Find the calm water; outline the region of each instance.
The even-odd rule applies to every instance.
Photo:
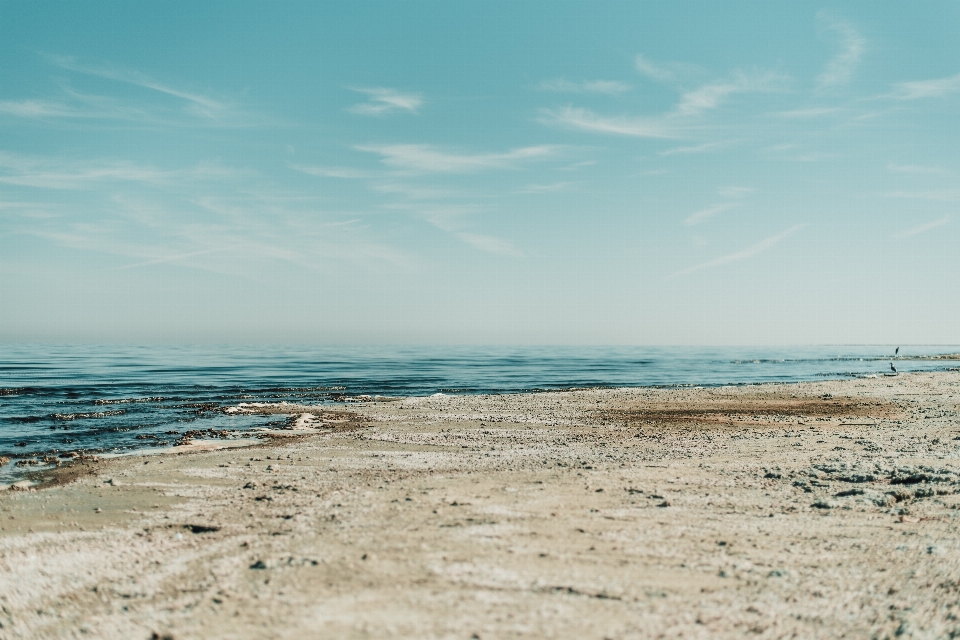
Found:
[[[0,345],[0,455],[18,458],[75,450],[116,453],[169,444],[190,429],[242,430],[265,425],[276,418],[226,415],[219,409],[245,401],[332,403],[360,394],[404,396],[450,393],[510,392],[596,386],[714,385],[841,378],[888,373],[894,347],[710,348],[626,347],[369,347],[355,348],[263,346],[252,347]],[[911,356],[960,352],[959,346],[904,347],[895,363],[900,372],[956,368],[960,362],[911,360]],[[8,481],[18,470],[12,462],[0,471],[0,482]]]

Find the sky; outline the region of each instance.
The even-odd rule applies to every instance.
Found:
[[[954,2],[383,2],[57,2],[0,0],[0,341],[177,343],[794,345],[799,344],[960,344],[960,3]]]

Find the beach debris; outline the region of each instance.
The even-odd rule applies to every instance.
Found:
[[[263,570],[267,569],[266,563],[262,560],[258,560],[248,567],[253,570]]]
[[[865,493],[863,489],[856,488],[852,489],[841,491],[835,494],[836,497],[844,497],[862,495]]]
[[[199,534],[219,531],[222,527],[213,525],[191,524],[184,524],[183,528],[190,530],[194,534]]]

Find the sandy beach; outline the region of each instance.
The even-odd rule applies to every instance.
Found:
[[[231,411],[289,414],[291,428],[272,431],[252,446],[217,449],[231,440],[196,438],[164,454],[73,461],[33,488],[0,491],[0,637],[5,638],[628,638],[668,637],[939,638],[960,636],[960,372],[943,372],[812,383],[688,389],[606,389],[496,396],[443,396],[329,406],[249,405]]]

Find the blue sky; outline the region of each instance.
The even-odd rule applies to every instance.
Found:
[[[41,341],[613,344],[959,343],[960,330],[960,3],[548,2],[138,3],[0,2],[0,339]]]

